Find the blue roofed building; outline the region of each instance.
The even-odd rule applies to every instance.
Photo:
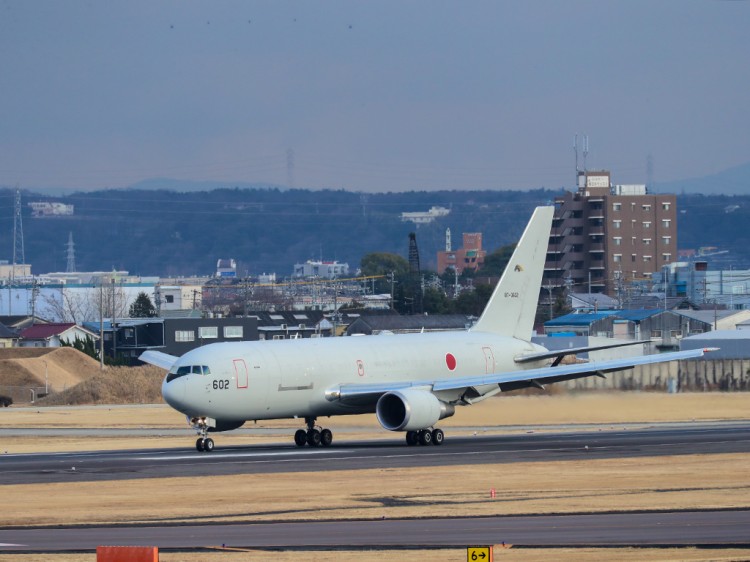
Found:
[[[683,338],[714,330],[714,315],[718,314],[712,311],[702,316],[692,311],[655,309],[633,309],[631,310],[612,310],[584,313],[572,313],[550,320],[544,324],[545,332],[548,336],[567,335],[650,341],[661,351],[677,350]],[[736,317],[740,311],[725,311]]]

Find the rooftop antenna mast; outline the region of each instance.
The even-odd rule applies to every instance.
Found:
[[[653,184],[654,180],[654,165],[653,158],[652,154],[648,154],[647,159],[646,171],[647,173],[647,193],[654,194],[654,188]]]
[[[587,165],[586,161],[589,151],[588,135],[584,135],[583,138],[583,164],[584,172],[588,171],[587,170]]]

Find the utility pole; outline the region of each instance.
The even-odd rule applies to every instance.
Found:
[[[103,281],[100,277],[100,293],[99,297],[100,301],[99,305],[100,325],[100,329],[99,333],[100,337],[99,347],[100,363],[100,370],[103,371],[104,369],[104,342],[103,319]]]
[[[116,341],[117,337],[116,326],[116,292],[115,279],[114,274],[111,280],[112,292],[112,333],[113,355],[113,360],[117,359],[116,358]]]
[[[548,285],[544,288],[546,288],[548,292],[549,314],[549,319],[552,320],[553,316],[553,309],[552,290],[553,288],[550,282]]]
[[[393,271],[392,271],[388,274],[388,278],[390,283],[391,290],[390,291],[390,307],[392,311],[394,308],[394,291],[395,275]],[[373,287],[374,285],[374,278],[373,280]],[[374,291],[373,289],[373,293],[374,295]]]

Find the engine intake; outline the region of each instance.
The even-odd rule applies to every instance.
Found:
[[[392,431],[410,431],[424,429],[432,426],[439,420],[453,415],[455,411],[455,406],[440,401],[431,392],[412,389],[390,391],[381,396],[376,405],[376,414],[379,422],[384,429]]]

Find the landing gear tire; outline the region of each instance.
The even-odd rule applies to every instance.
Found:
[[[296,445],[300,447],[304,446],[306,444],[312,447],[322,446],[327,447],[331,445],[333,438],[332,432],[328,429],[321,428],[315,425],[316,417],[306,417],[305,420],[307,426],[307,430],[301,429],[297,430],[294,437]]]
[[[432,431],[424,429],[419,431],[419,444],[425,446],[431,444],[432,440]]]
[[[414,446],[418,444],[419,442],[419,436],[417,431],[407,431],[406,434],[406,442],[408,446]]]
[[[296,431],[294,438],[295,444],[299,447],[303,447],[307,442],[307,433],[304,429],[300,429]]]
[[[209,428],[206,418],[190,418],[189,422],[199,435],[195,445],[197,452],[212,452],[214,449],[214,442],[212,438],[207,437]]]
[[[312,447],[318,447],[321,443],[321,432],[316,429],[311,429],[307,431],[307,441],[308,445]]]
[[[432,443],[437,446],[442,445],[442,444],[444,440],[444,432],[440,429],[437,429],[437,428],[433,430],[431,435],[432,439]]]
[[[328,447],[331,445],[333,438],[332,432],[328,429],[323,429],[320,433],[320,444],[324,447]]]

